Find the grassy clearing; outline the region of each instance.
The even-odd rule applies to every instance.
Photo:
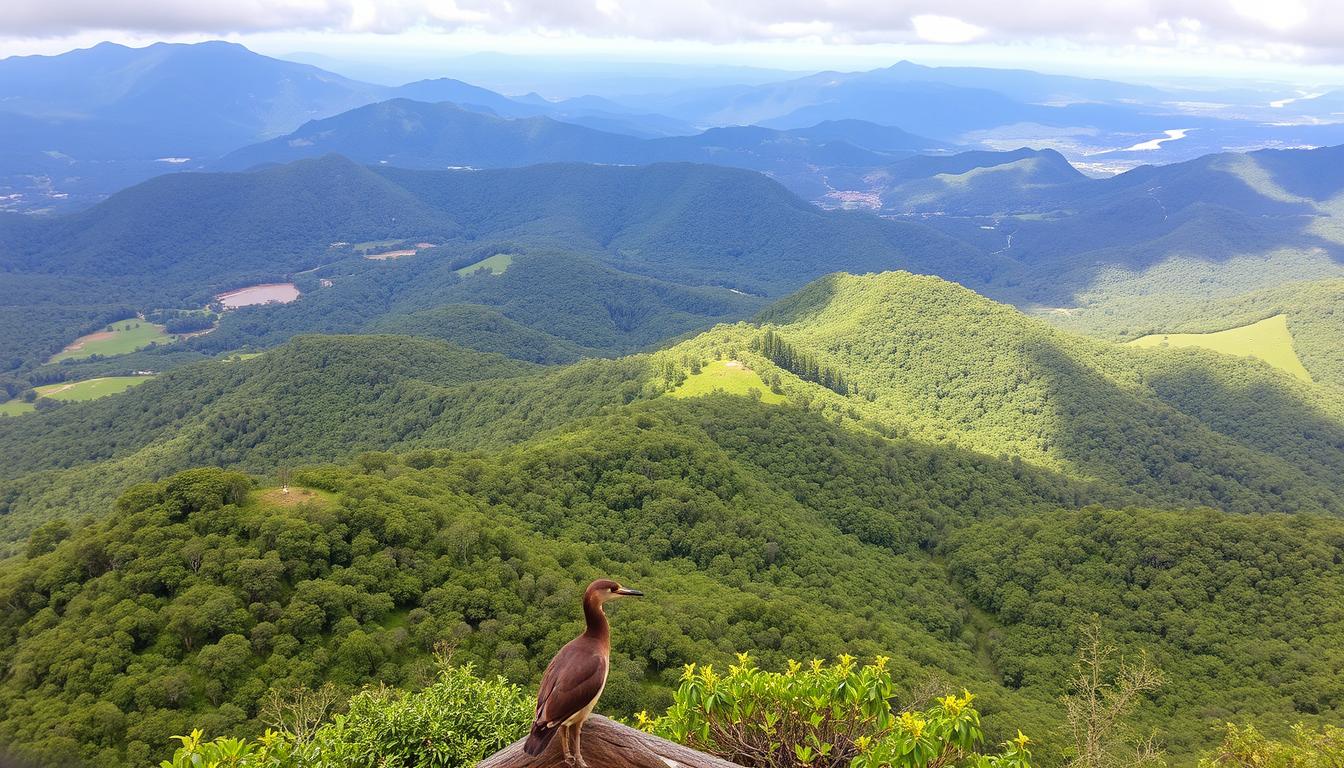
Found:
[[[699,373],[690,375],[683,383],[670,393],[672,397],[693,397],[719,392],[735,395],[750,396],[753,389],[760,392],[762,402],[771,403],[783,403],[786,398],[782,395],[773,393],[756,372],[748,368],[739,361],[716,361],[705,364]]]
[[[278,487],[259,490],[253,493],[251,500],[261,505],[269,507],[291,507],[305,503],[314,502],[325,505],[334,501],[336,496],[330,492],[290,485],[287,492],[283,489]]]
[[[19,399],[13,399],[0,404],[0,417],[17,416],[36,411],[34,405],[23,401]]]
[[[482,269],[488,270],[491,275],[499,275],[505,272],[512,262],[514,258],[512,254],[496,254],[476,263],[454,270],[459,275],[465,277],[473,274]]]
[[[91,400],[119,393],[150,380],[154,376],[117,376],[96,378],[73,382],[66,382],[42,386],[35,388],[38,398],[77,402]],[[18,399],[14,399],[0,404],[0,416],[17,416],[36,411],[34,404]]]
[[[116,376],[95,378],[76,382],[68,382],[37,387],[38,396],[57,400],[74,401],[87,401],[119,393],[150,380],[154,376]]]
[[[219,360],[227,362],[242,362],[260,357],[264,353],[260,352],[231,352],[229,353],[224,353],[218,356]]]
[[[1288,329],[1286,315],[1280,314],[1249,325],[1210,333],[1158,334],[1141,337],[1130,342],[1132,346],[1147,347],[1200,347],[1226,354],[1257,358],[1291,374],[1304,381],[1312,381],[1310,374],[1301,363],[1294,348],[1292,336]]]
[[[64,350],[51,358],[49,362],[54,363],[69,359],[84,359],[94,355],[111,356],[131,353],[155,343],[162,344],[171,343],[175,338],[167,333],[163,326],[136,319],[117,321],[98,332],[79,337]]]

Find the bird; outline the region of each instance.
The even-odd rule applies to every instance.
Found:
[[[585,631],[565,645],[550,662],[543,675],[538,694],[534,723],[523,750],[530,756],[540,755],[559,731],[566,763],[577,768],[587,768],[580,751],[581,729],[600,697],[608,677],[610,648],[610,628],[602,606],[609,600],[625,597],[641,597],[642,592],[624,587],[612,579],[597,579],[587,587],[582,602],[586,625]]]

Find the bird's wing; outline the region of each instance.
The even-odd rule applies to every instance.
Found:
[[[600,654],[589,652],[585,649],[566,646],[556,656],[546,670],[539,690],[535,721],[539,723],[555,723],[562,722],[589,705],[600,693],[604,686],[607,673],[607,660]]]

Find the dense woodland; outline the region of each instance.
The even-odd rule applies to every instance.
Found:
[[[989,744],[1032,732],[1034,760],[1056,766],[1069,752],[1060,705],[1079,628],[1094,611],[1127,651],[1146,650],[1168,681],[1135,716],[1183,766],[1214,745],[1224,722],[1248,723],[1285,739],[1289,725],[1335,722],[1344,696],[1337,682],[1344,531],[1333,514],[1339,495],[1337,405],[1258,363],[1209,356],[1207,365],[1183,375],[1168,352],[1125,349],[1066,335],[941,281],[897,274],[825,280],[747,324],[726,325],[657,354],[550,368],[410,336],[302,336],[256,359],[188,364],[120,396],[1,422],[7,530],[17,556],[0,563],[4,681],[0,686],[0,738],[53,765],[74,754],[96,765],[167,758],[173,737],[199,727],[211,736],[260,734],[268,692],[335,685],[340,700],[372,681],[413,688],[426,679],[435,643],[451,642],[457,660],[527,688],[578,622],[573,595],[590,577],[614,573],[655,598],[618,608],[616,660],[603,711],[619,715],[666,709],[685,663],[724,663],[746,650],[774,669],[795,658],[888,655],[902,691],[974,689]],[[742,359],[773,382],[789,402],[771,406],[727,395],[675,400],[660,395],[715,360]],[[799,357],[822,358],[858,390],[845,396],[772,363],[760,350],[767,331]],[[1042,417],[1060,401],[1092,420],[1090,453],[1079,453]],[[1223,396],[1168,385],[1173,377],[1198,373]],[[981,366],[971,340],[1020,375]],[[1126,430],[1149,429],[1145,439],[1108,440]],[[288,496],[273,489],[278,471],[294,484]],[[1096,476],[1092,465],[1135,469]]]
[[[1338,561],[1344,551],[1344,529],[1335,518],[1086,510],[1095,492],[1064,477],[969,453],[858,434],[815,413],[721,396],[687,401],[661,399],[487,454],[427,450],[363,454],[353,465],[294,470],[291,497],[252,489],[247,476],[201,469],[130,489],[98,523],[44,525],[0,572],[8,678],[0,688],[4,738],[52,761],[74,753],[110,765],[165,755],[171,737],[199,725],[212,734],[257,732],[259,705],[268,690],[334,683],[347,692],[372,679],[400,686],[421,678],[434,643],[449,640],[458,660],[527,686],[577,625],[576,590],[598,574],[618,574],[653,598],[617,608],[616,658],[603,709],[616,715],[664,708],[686,662],[724,662],[746,649],[774,668],[795,657],[889,654],[900,686],[966,686],[978,691],[990,741],[1006,740],[1018,726],[1038,735],[1040,759],[1058,759],[1064,743],[1057,700],[1075,643],[1074,623],[1098,608],[1128,648],[1148,648],[1170,679],[1145,717],[1178,759],[1210,745],[1223,720],[1252,721],[1278,734],[1291,723],[1336,715],[1344,693],[1331,683],[1340,634]],[[1264,654],[1290,626],[1281,652]]]
[[[751,296],[778,296],[836,268],[864,270],[903,266],[980,284],[990,278],[997,260],[923,225],[817,210],[759,174],[712,166],[669,164],[638,167],[559,165],[476,173],[366,168],[336,155],[251,173],[171,174],[125,190],[89,210],[32,224],[19,217],[0,216],[0,271],[13,288],[0,298],[0,356],[10,377],[22,377],[113,309],[200,309],[221,292],[251,284],[295,279],[310,299],[274,314],[226,319],[220,338],[235,346],[271,345],[297,332],[352,332],[385,314],[398,314],[464,302],[497,306],[507,317],[606,353],[625,352],[712,324],[726,315],[744,317],[764,304]],[[446,267],[492,246],[500,253],[522,248],[545,255],[581,256],[596,262],[522,268],[501,285],[461,280]],[[426,239],[441,246],[436,252],[398,263],[367,260],[347,245],[368,241],[413,242]],[[322,278],[332,280],[330,300],[313,302]],[[527,281],[546,283],[549,291],[524,293]]]
[[[894,274],[824,280],[760,316],[764,325],[727,325],[655,354],[547,369],[426,339],[403,337],[301,337],[260,357],[240,362],[212,361],[174,370],[115,399],[64,407],[39,417],[0,420],[0,482],[4,527],[14,539],[56,513],[71,518],[105,508],[128,483],[207,463],[267,474],[287,464],[348,457],[362,450],[420,447],[498,447],[575,418],[661,394],[690,372],[696,361],[743,358],[793,400],[867,432],[957,446],[1104,484],[1117,501],[1209,506],[1236,511],[1331,511],[1340,509],[1343,432],[1339,400],[1255,363],[1217,356],[1128,349],[1064,334],[944,281]],[[856,393],[846,396],[806,381],[750,348],[773,327],[797,353],[826,361]],[[991,365],[982,361],[986,349],[996,350]]]

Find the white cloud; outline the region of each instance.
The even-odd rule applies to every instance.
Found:
[[[922,14],[912,17],[911,22],[915,33],[920,39],[928,42],[953,44],[970,42],[984,36],[986,32],[984,28],[968,23],[957,18],[932,14]]]
[[[0,38],[66,37],[97,30],[116,30],[143,36],[181,34],[223,35],[302,30],[391,33],[413,30],[472,30],[492,34],[566,35],[718,43],[807,39],[828,43],[985,43],[1051,40],[1088,45],[1157,45],[1186,50],[1225,48],[1311,57],[1344,57],[1344,14],[1338,13],[1338,0],[902,0],[4,0],[0,20]]]
[[[1292,30],[1301,26],[1311,18],[1311,13],[1301,0],[1234,0],[1232,4],[1236,12],[1253,23],[1262,25],[1269,29],[1281,32]]]

